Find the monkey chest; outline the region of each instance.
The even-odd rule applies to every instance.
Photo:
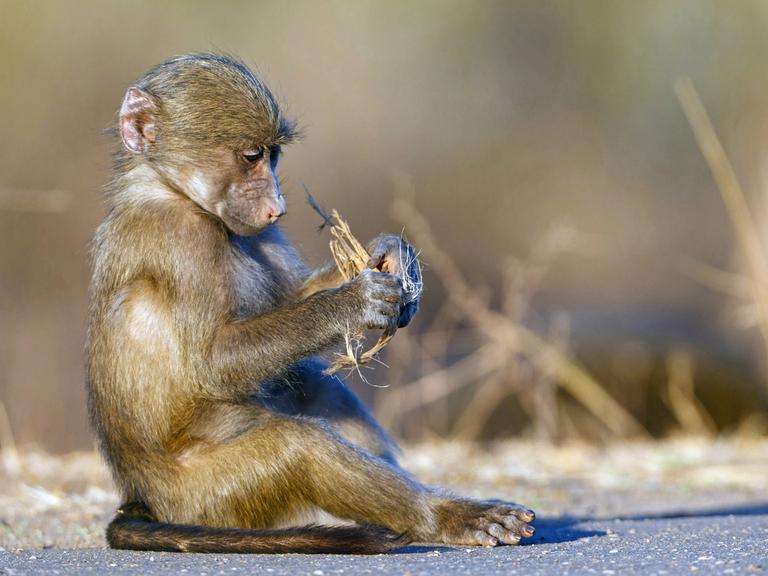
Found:
[[[269,311],[284,301],[287,288],[281,280],[281,276],[276,265],[268,260],[238,248],[232,248],[229,266],[231,304],[231,312],[235,318],[241,319]]]

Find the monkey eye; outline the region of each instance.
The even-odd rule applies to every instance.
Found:
[[[242,152],[243,157],[249,162],[253,163],[257,162],[263,158],[264,154],[264,150],[263,149],[259,150],[247,150]]]

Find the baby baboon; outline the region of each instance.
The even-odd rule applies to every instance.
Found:
[[[116,131],[121,141],[106,194],[110,210],[94,239],[87,369],[90,412],[104,454],[125,502],[106,532],[113,548],[210,552],[315,552],[378,553],[414,540],[470,545],[513,544],[532,533],[533,512],[507,502],[470,500],[419,484],[396,464],[394,444],[348,387],[335,376],[323,376],[323,364],[312,356],[341,341],[346,331],[408,324],[419,301],[405,303],[399,275],[416,272],[400,269],[401,239],[382,235],[370,243],[371,268],[345,283],[332,264],[309,272],[275,222],[286,210],[275,174],[282,147],[295,139],[295,129],[265,85],[242,63],[225,55],[197,54],[174,58],[154,67],[126,91]],[[341,527],[308,524],[320,513],[355,523]]]

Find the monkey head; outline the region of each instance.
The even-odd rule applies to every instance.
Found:
[[[127,90],[119,115],[118,131],[123,143],[117,159],[129,165],[146,162],[174,191],[184,194],[206,211],[219,219],[233,232],[240,235],[253,235],[276,220],[286,212],[285,200],[280,191],[276,171],[282,146],[296,139],[295,125],[284,116],[271,92],[245,65],[233,58],[210,54],[196,54],[171,59],[155,67]]]

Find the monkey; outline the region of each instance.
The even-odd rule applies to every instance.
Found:
[[[407,326],[420,304],[404,297],[401,276],[415,271],[401,269],[400,250],[414,254],[413,248],[398,236],[380,235],[369,244],[369,269],[346,282],[332,263],[310,271],[277,224],[287,209],[276,175],[283,149],[300,135],[295,123],[285,115],[271,91],[239,58],[200,52],[174,57],[152,68],[126,90],[113,133],[116,146],[111,176],[103,189],[108,212],[97,229],[91,247],[92,271],[86,350],[86,385],[91,423],[123,503],[105,533],[112,548],[157,551],[268,553],[382,553],[415,541],[488,546],[517,543],[533,534],[534,512],[516,504],[497,500],[474,500],[420,483],[398,465],[396,444],[341,378],[325,375],[320,353],[341,342],[346,331]]]

